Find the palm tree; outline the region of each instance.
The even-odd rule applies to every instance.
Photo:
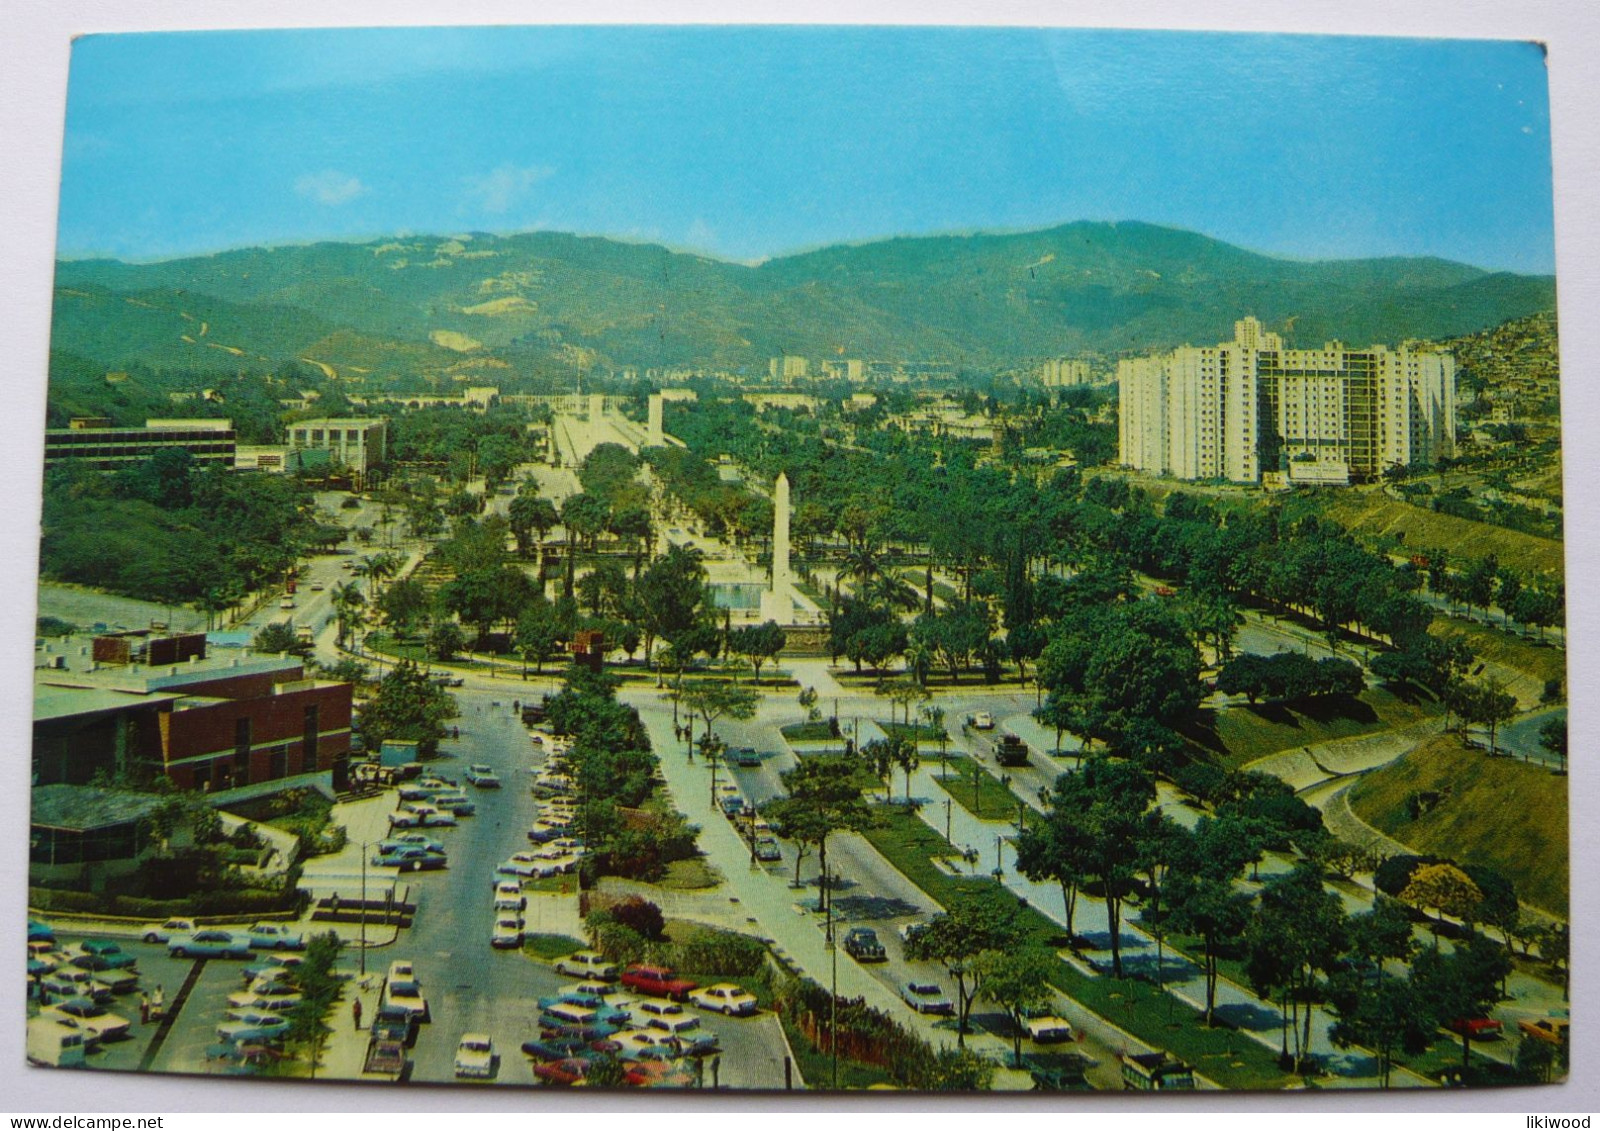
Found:
[[[915,610],[922,601],[916,591],[901,575],[882,567],[874,576],[861,584],[860,595],[870,603],[905,611]]]
[[[360,621],[360,611],[366,603],[366,599],[354,583],[336,583],[330,594],[338,621],[338,647],[343,647],[350,627]]]

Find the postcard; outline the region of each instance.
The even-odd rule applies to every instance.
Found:
[[[46,1069],[511,1088],[1132,1092],[1486,1088],[1562,1082],[1570,1069],[1567,681],[1561,412],[1547,59],[1534,42],[977,27],[550,26],[89,34],[72,47],[49,352],[31,746],[26,1057]]]

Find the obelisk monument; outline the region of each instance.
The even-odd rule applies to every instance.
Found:
[[[790,568],[790,524],[791,514],[790,485],[786,475],[781,472],[776,481],[773,497],[774,513],[771,586],[763,595],[761,612],[764,620],[773,620],[784,626],[793,622],[793,601]]]
[[[659,392],[651,394],[648,399],[648,419],[646,445],[658,447],[665,445],[663,430],[663,396]]]

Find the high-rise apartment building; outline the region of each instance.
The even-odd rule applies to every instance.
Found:
[[[1236,322],[1234,340],[1209,347],[1184,347],[1164,355],[1123,360],[1118,366],[1121,462],[1129,467],[1179,478],[1259,482],[1263,473],[1284,471],[1290,481],[1335,482],[1374,478],[1390,467],[1432,463],[1454,454],[1455,368],[1453,356],[1426,345],[1408,342],[1395,349],[1377,345],[1355,350],[1335,341],[1315,350],[1285,349],[1280,336],[1266,331],[1253,316]]]

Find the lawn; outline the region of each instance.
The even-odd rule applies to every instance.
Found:
[[[1287,1086],[1295,1080],[1278,1069],[1275,1053],[1252,1039],[1225,1028],[1204,1029],[1195,1010],[1146,982],[1088,976],[1062,961],[1056,968],[1053,984],[1065,994],[1155,1048],[1164,1049],[1188,1062],[1206,1077],[1229,1089],[1273,1089]],[[929,857],[945,852],[945,841],[912,814],[878,808],[881,823],[864,834],[880,853],[943,907],[960,898],[962,894],[993,887],[990,881],[950,877],[937,868]],[[1032,908],[1022,908],[1028,936],[1046,945],[1060,939],[1061,927]]]
[[[981,819],[1015,821],[1019,807],[1024,804],[999,778],[967,757],[953,754],[946,759],[948,774],[944,777],[935,771],[932,778],[964,808]],[[924,760],[930,763],[934,760],[925,755]]]
[[[1484,751],[1463,746],[1458,735],[1440,735],[1423,743],[1395,763],[1364,776],[1348,794],[1353,811],[1365,821],[1419,852],[1494,867],[1512,880],[1521,899],[1561,917],[1567,914],[1569,885],[1568,779],[1543,768],[1507,757],[1490,758]],[[1413,818],[1411,797],[1426,794],[1437,795],[1437,803]]]
[[[1439,714],[1437,705],[1424,699],[1409,701],[1384,688],[1373,688],[1356,697],[1335,696],[1285,703],[1242,704],[1218,710],[1201,710],[1195,722],[1181,729],[1190,741],[1210,751],[1219,763],[1231,769],[1279,751],[1396,728],[1421,721]]]
[[[524,936],[523,951],[531,957],[551,962],[582,949],[588,945],[585,941],[561,934],[539,934],[529,933]]]
[[[796,723],[783,726],[781,732],[785,739],[796,742],[831,741],[841,736],[834,733],[834,727],[826,719],[813,722]]]
[[[919,723],[908,725],[902,722],[890,722],[882,720],[875,720],[878,726],[890,737],[901,738],[935,746],[933,753],[937,753],[937,744],[941,737],[949,737],[945,728]]]
[[[1461,637],[1478,657],[1525,673],[1542,682],[1554,680],[1566,685],[1566,650],[1519,638],[1494,628],[1474,622],[1452,618],[1439,618],[1430,627],[1429,634],[1441,638],[1452,636]]]
[[[722,877],[703,858],[698,857],[690,859],[676,860],[668,864],[666,874],[660,881],[658,886],[671,890],[702,890],[717,887],[722,881]]]
[[[1500,564],[1524,575],[1564,577],[1564,546],[1561,541],[1533,536],[1495,525],[1435,512],[1390,498],[1378,491],[1325,493],[1319,500],[1324,514],[1361,537],[1374,540],[1385,535],[1403,537],[1403,545],[1420,550],[1432,547],[1460,547],[1467,556],[1497,555]]]

